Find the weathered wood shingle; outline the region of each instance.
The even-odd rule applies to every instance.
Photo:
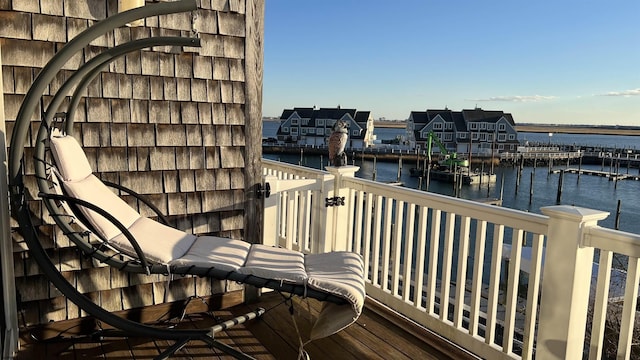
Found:
[[[57,42],[66,42],[67,40],[66,22],[64,18],[57,16],[33,14],[33,40],[39,40]]]
[[[3,26],[0,26],[0,37],[4,38],[25,39],[29,40],[33,38],[32,31],[32,15],[29,13],[0,11],[0,22]],[[3,52],[3,56],[5,56],[4,51]]]

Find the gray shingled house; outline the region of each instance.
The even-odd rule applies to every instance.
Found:
[[[280,118],[281,123],[277,133],[277,139],[279,143],[286,143],[300,145],[321,146],[325,146],[328,138],[332,131],[332,127],[338,119],[346,122],[349,129],[349,139],[347,145],[347,149],[361,149],[371,146],[373,142],[373,129],[374,131],[373,118],[369,111],[358,111],[355,109],[344,109],[339,106],[335,108],[301,108],[285,109]]]
[[[512,115],[501,111],[485,110],[478,108],[459,111],[454,111],[446,109],[440,110],[412,111],[407,122],[407,131],[410,147],[425,150],[429,132],[433,132],[450,152],[484,154],[491,153],[491,148],[498,152],[505,151],[516,151],[518,144],[517,133]],[[436,152],[440,151],[434,146]]]

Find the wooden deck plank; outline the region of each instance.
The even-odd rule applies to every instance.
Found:
[[[391,314],[382,314],[370,304],[366,306],[358,321],[339,333],[306,344],[305,349],[312,359],[448,359],[459,358],[456,352],[447,353],[447,346],[432,346],[429,337],[419,333],[427,330],[398,324]],[[259,305],[269,310],[263,317],[232,328],[216,335],[216,339],[260,360],[293,359],[298,357],[299,341],[287,305],[276,306],[282,299],[276,292],[262,296],[257,304],[241,304],[225,310],[216,311],[214,317],[209,313],[188,314],[180,321],[176,323],[178,328],[208,328],[219,322],[252,311]],[[151,359],[173,344],[169,341],[138,338],[107,338],[100,341],[88,339],[69,341],[36,342],[28,340],[28,334],[25,330],[21,337],[23,345],[16,359],[78,359],[82,358],[111,359]],[[191,341],[174,355],[172,359],[230,359],[232,358],[200,341]],[[295,315],[300,332],[307,339],[311,328],[310,318],[315,318],[321,309],[321,303],[314,300],[300,300],[296,299],[294,303]],[[70,321],[52,326],[58,328],[80,327]]]

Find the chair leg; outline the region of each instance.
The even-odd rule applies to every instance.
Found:
[[[166,349],[161,354],[154,358],[156,360],[163,360],[168,358],[184,347],[191,339],[192,338],[186,338],[178,341],[173,345]]]
[[[209,335],[199,339],[205,342],[210,346],[222,351],[224,353],[232,356],[237,359],[246,360],[253,360],[254,358],[228,345],[215,340],[215,334],[230,328],[236,325],[242,324],[250,320],[256,319],[264,314],[266,310],[263,308],[257,308],[256,310],[236,317],[211,327]]]

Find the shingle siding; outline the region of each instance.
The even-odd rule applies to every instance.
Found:
[[[97,38],[70,59],[48,88],[42,102],[46,106],[59,88],[84,63],[109,48],[136,39],[152,36],[177,36],[191,34],[193,13],[202,48],[161,46],[130,53],[113,61],[83,90],[74,121],[74,135],[83,145],[89,162],[100,178],[120,183],[150,197],[154,204],[169,215],[170,222],[183,230],[214,234],[243,236],[245,174],[247,133],[245,107],[245,66],[246,9],[245,0],[208,0],[197,3],[203,6],[195,12],[146,18],[144,27],[122,27]],[[0,41],[2,45],[2,71],[4,106],[9,140],[21,102],[38,73],[64,44],[98,21],[117,12],[117,1],[90,0],[86,1],[63,0],[23,1],[0,0]],[[38,201],[29,204],[35,216],[42,217],[41,231],[46,248],[56,248],[54,259],[66,278],[109,311],[164,302],[165,277],[125,274],[83,258],[54,224]],[[82,312],[53,288],[30,257],[18,232],[14,232],[16,285],[21,298],[25,324],[30,325],[80,316]],[[179,299],[228,287],[210,280],[186,277],[172,282],[168,299]],[[36,189],[31,147],[25,150],[25,186]],[[33,147],[41,111],[38,103],[28,141]],[[137,207],[137,202],[130,196],[124,196],[127,202]],[[143,215],[154,216],[144,205],[140,210]]]

